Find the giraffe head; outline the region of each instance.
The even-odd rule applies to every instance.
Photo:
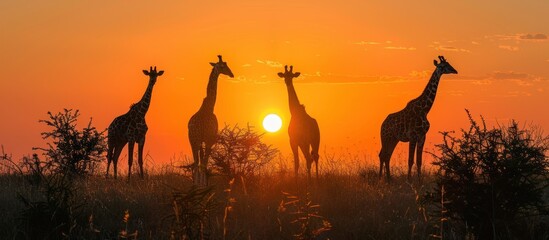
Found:
[[[290,70],[288,72],[288,67],[286,64],[284,73],[280,72],[278,74],[279,77],[284,78],[286,84],[288,84],[292,83],[293,78],[295,78],[299,76],[300,74],[300,72],[293,72],[293,66],[290,66]]]
[[[437,62],[437,60],[434,60],[434,64],[438,70],[439,69],[442,73],[443,74],[456,74],[458,73],[446,60],[443,56],[439,56],[440,63]]]
[[[210,63],[217,71],[218,73],[226,75],[232,78],[234,77],[233,73],[232,72],[228,66],[226,62],[223,62],[222,57],[223,56],[219,55],[218,56],[219,61],[215,63]]]
[[[162,70],[158,71],[156,70],[156,66],[153,68],[151,65],[150,70],[143,70],[143,73],[148,76],[150,77],[150,82],[151,80],[154,84],[156,81],[157,77],[162,75],[165,72]]]

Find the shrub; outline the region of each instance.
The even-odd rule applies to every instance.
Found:
[[[46,166],[52,171],[60,171],[82,176],[83,175],[93,173],[102,159],[102,155],[106,150],[104,131],[99,132],[96,128],[92,126],[91,118],[87,126],[80,131],[76,127],[76,123],[80,114],[78,110],[74,111],[71,109],[65,109],[55,115],[48,111],[49,120],[39,120],[39,121],[54,129],[50,131],[41,133],[43,139],[52,140],[47,144],[49,148],[42,148],[38,147],[33,149],[43,151],[47,161]]]
[[[430,197],[433,202],[442,205],[441,208],[447,210],[447,216],[449,220],[456,220],[464,226],[468,226],[465,232],[471,232],[482,239],[509,238],[525,237],[527,226],[531,227],[531,223],[526,223],[529,217],[547,214],[547,207],[542,196],[548,185],[549,163],[546,155],[549,139],[540,132],[532,129],[522,129],[515,120],[507,126],[502,126],[488,130],[484,121],[479,125],[467,111],[471,127],[467,130],[461,129],[461,138],[454,137],[448,132],[443,132],[444,143],[436,145],[440,155],[433,154],[435,158],[434,164],[440,168],[436,175],[437,185]]]
[[[237,125],[231,127],[226,125],[220,132],[217,143],[212,150],[211,157],[213,161],[213,169],[230,178],[228,179],[246,177],[258,171],[263,166],[272,160],[278,151],[270,145],[265,144],[261,140],[263,134],[259,134],[253,131],[253,127],[249,126],[242,128]]]
[[[65,108],[64,111],[56,114],[48,112],[49,120],[39,120],[39,122],[44,123],[48,126],[54,128],[50,131],[41,133],[42,137],[52,141],[47,143],[48,148],[33,148],[44,152],[45,160],[40,160],[37,154],[33,154],[33,158],[25,157],[19,165],[12,162],[18,173],[25,176],[32,185],[36,185],[40,193],[37,198],[19,193],[17,199],[25,205],[20,214],[18,229],[19,233],[18,237],[32,239],[42,238],[47,239],[58,239],[73,235],[82,204],[76,201],[78,192],[75,186],[75,176],[82,176],[93,173],[106,148],[103,132],[99,132],[91,124],[91,120],[82,131],[76,130],[76,122],[79,116],[79,110],[73,111]]]

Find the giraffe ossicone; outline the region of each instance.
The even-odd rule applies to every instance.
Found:
[[[279,71],[278,76],[284,79],[288,91],[289,105],[291,117],[288,129],[290,144],[294,159],[295,176],[297,181],[299,165],[299,150],[300,148],[306,160],[307,168],[307,180],[310,181],[311,169],[312,163],[315,162],[316,172],[316,177],[318,180],[318,163],[319,155],[318,153],[320,141],[320,131],[317,121],[306,112],[304,106],[300,103],[293,85],[293,79],[299,76],[301,72],[293,72],[293,66],[290,66],[289,71],[287,65],[285,65],[283,73]]]
[[[222,56],[218,54],[218,62],[214,63],[210,63],[212,67],[206,91],[206,95],[199,110],[191,117],[188,123],[188,135],[191,146],[191,150],[193,155],[193,163],[192,167],[194,183],[198,185],[207,185],[207,166],[212,146],[216,143],[218,135],[218,123],[216,115],[214,113],[214,109],[216,101],[217,91],[217,84],[219,75],[222,74],[226,75],[232,78],[234,76],[227,63],[222,61]]]
[[[117,167],[118,159],[125,145],[128,144],[128,180],[130,180],[131,174],[131,169],[133,161],[133,149],[136,142],[138,145],[138,161],[140,172],[140,177],[144,179],[143,160],[143,151],[145,143],[145,139],[148,128],[145,120],[145,116],[149,108],[152,95],[152,91],[157,79],[157,77],[163,75],[164,71],[157,71],[156,66],[153,69],[152,65],[149,70],[143,70],[143,73],[149,77],[149,82],[147,88],[140,101],[131,105],[129,110],[127,113],[117,117],[112,121],[108,128],[108,138],[107,167],[106,176],[108,177],[111,161],[113,165],[114,178],[117,178]]]
[[[427,132],[430,126],[427,116],[434,102],[440,79],[443,74],[456,74],[458,73],[446,60],[443,56],[438,56],[440,62],[434,61],[435,69],[426,87],[420,96],[410,101],[403,110],[388,115],[381,125],[381,139],[382,147],[379,154],[380,164],[379,176],[381,177],[384,169],[388,180],[390,179],[390,170],[389,163],[393,152],[398,142],[409,142],[408,171],[408,178],[411,179],[411,172],[414,161],[414,155],[416,155],[416,162],[418,179],[421,179],[421,170],[423,149]]]

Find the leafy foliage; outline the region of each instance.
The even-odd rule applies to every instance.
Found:
[[[326,218],[319,214],[320,204],[314,204],[310,199],[310,194],[308,191],[304,200],[289,193],[283,192],[284,197],[282,201],[281,201],[277,210],[279,214],[279,224],[281,225],[280,230],[283,231],[282,226],[282,221],[288,221],[297,228],[297,229],[293,235],[294,238],[300,240],[305,240],[316,239],[324,233],[332,229],[332,225]]]
[[[211,214],[218,208],[220,204],[214,197],[214,192],[212,187],[200,187],[193,184],[187,191],[175,190],[172,195],[173,197],[173,213],[166,217],[171,220],[173,229],[171,239],[208,239],[208,233],[210,222]]]
[[[270,145],[265,144],[261,140],[263,134],[259,134],[254,131],[252,127],[248,125],[245,129],[236,125],[232,127],[226,125],[220,132],[217,144],[213,147],[211,156],[213,160],[213,168],[222,174],[228,176],[230,179],[235,178],[246,177],[256,172],[263,166],[272,160],[278,151]]]
[[[435,155],[436,160],[433,164],[439,167],[437,175],[437,185],[430,197],[435,203],[441,204],[442,209],[448,212],[448,218],[460,221],[469,227],[464,231],[470,231],[482,239],[504,238],[509,236],[522,237],[526,228],[525,220],[529,217],[547,213],[547,206],[544,200],[543,195],[548,186],[549,162],[546,153],[548,149],[549,138],[530,129],[521,129],[517,122],[513,121],[506,127],[487,129],[485,122],[478,124],[467,111],[471,125],[469,129],[461,131],[461,138],[451,136],[449,132],[443,132],[444,142],[435,146],[440,150],[440,155]]]
[[[77,120],[80,115],[79,110],[74,111],[71,109],[64,109],[64,111],[56,114],[48,112],[49,120],[38,120],[43,123],[54,129],[50,131],[41,133],[43,139],[48,139],[52,141],[47,144],[49,148],[33,148],[38,150],[42,150],[47,159],[47,168],[52,171],[62,171],[77,175],[83,175],[93,173],[97,167],[102,158],[102,154],[106,151],[106,144],[104,135],[104,131],[99,132],[96,128],[92,126],[91,118],[87,126],[80,131],[76,127]]]
[[[45,160],[40,160],[37,154],[33,154],[32,158],[25,156],[20,164],[13,164],[17,169],[19,174],[23,175],[30,183],[38,189],[41,194],[37,198],[18,193],[18,200],[23,203],[24,207],[21,211],[19,221],[20,237],[35,239],[41,238],[54,239],[71,236],[75,226],[75,220],[82,205],[77,203],[76,198],[77,191],[74,176],[82,176],[93,173],[106,147],[103,133],[91,126],[91,120],[82,131],[76,130],[76,122],[79,116],[79,111],[65,110],[56,114],[48,112],[49,120],[39,120],[39,122],[44,123],[48,126],[54,128],[50,131],[41,133],[44,139],[52,139],[48,144],[48,148],[33,148],[44,152]]]

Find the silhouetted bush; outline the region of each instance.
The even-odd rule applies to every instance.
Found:
[[[528,236],[538,236],[548,234],[546,230],[538,231],[543,228],[536,219],[547,217],[548,210],[543,195],[548,186],[549,162],[546,153],[548,149],[549,138],[540,132],[533,129],[522,128],[514,120],[507,126],[502,126],[488,130],[483,119],[481,124],[477,123],[467,111],[471,125],[468,130],[461,129],[461,138],[454,137],[448,132],[443,132],[444,143],[436,145],[441,155],[433,154],[436,160],[433,164],[439,167],[437,175],[437,186],[429,199],[442,208],[443,218],[453,223],[460,223],[462,235],[470,231],[481,239],[496,239],[519,238],[524,239]],[[534,224],[540,227],[536,231]]]
[[[76,226],[76,220],[79,214],[79,210],[82,204],[76,202],[78,192],[75,187],[75,176],[84,176],[93,173],[102,157],[102,153],[106,150],[104,135],[91,126],[91,120],[82,131],[76,130],[76,122],[79,116],[79,110],[73,111],[65,108],[64,111],[56,114],[48,112],[49,120],[38,120],[53,128],[51,131],[41,133],[43,138],[52,141],[47,143],[48,148],[33,148],[44,152],[45,160],[40,160],[37,154],[33,154],[32,158],[24,157],[20,165],[13,164],[17,167],[19,173],[25,176],[31,184],[36,186],[40,194],[36,196],[28,196],[24,194],[19,194],[17,199],[25,205],[20,214],[18,229],[18,237],[26,239],[59,239],[70,238]]]
[[[80,114],[78,110],[74,111],[71,109],[65,109],[55,115],[48,111],[49,120],[40,120],[38,121],[54,129],[50,131],[41,133],[43,139],[50,140],[47,148],[33,148],[44,151],[46,158],[46,165],[49,170],[54,171],[60,171],[82,176],[83,175],[93,173],[103,157],[102,155],[106,150],[106,144],[104,135],[104,131],[100,132],[93,126],[91,118],[86,128],[81,131],[76,128],[76,123]]]
[[[2,153],[0,156],[0,164],[3,168],[1,173],[6,173],[10,175],[23,176],[31,185],[39,185],[46,171],[45,163],[41,161],[36,153],[31,156],[33,157],[27,156],[23,157],[19,163],[13,160],[11,155],[5,154],[2,145]]]
[[[226,125],[220,132],[217,143],[212,149],[211,157],[213,161],[213,169],[229,177],[229,179],[245,177],[257,172],[261,167],[271,161],[275,156],[278,150],[266,144],[261,141],[263,134],[259,134],[254,131],[252,127],[248,125],[246,128],[242,128],[237,125],[231,127]]]

